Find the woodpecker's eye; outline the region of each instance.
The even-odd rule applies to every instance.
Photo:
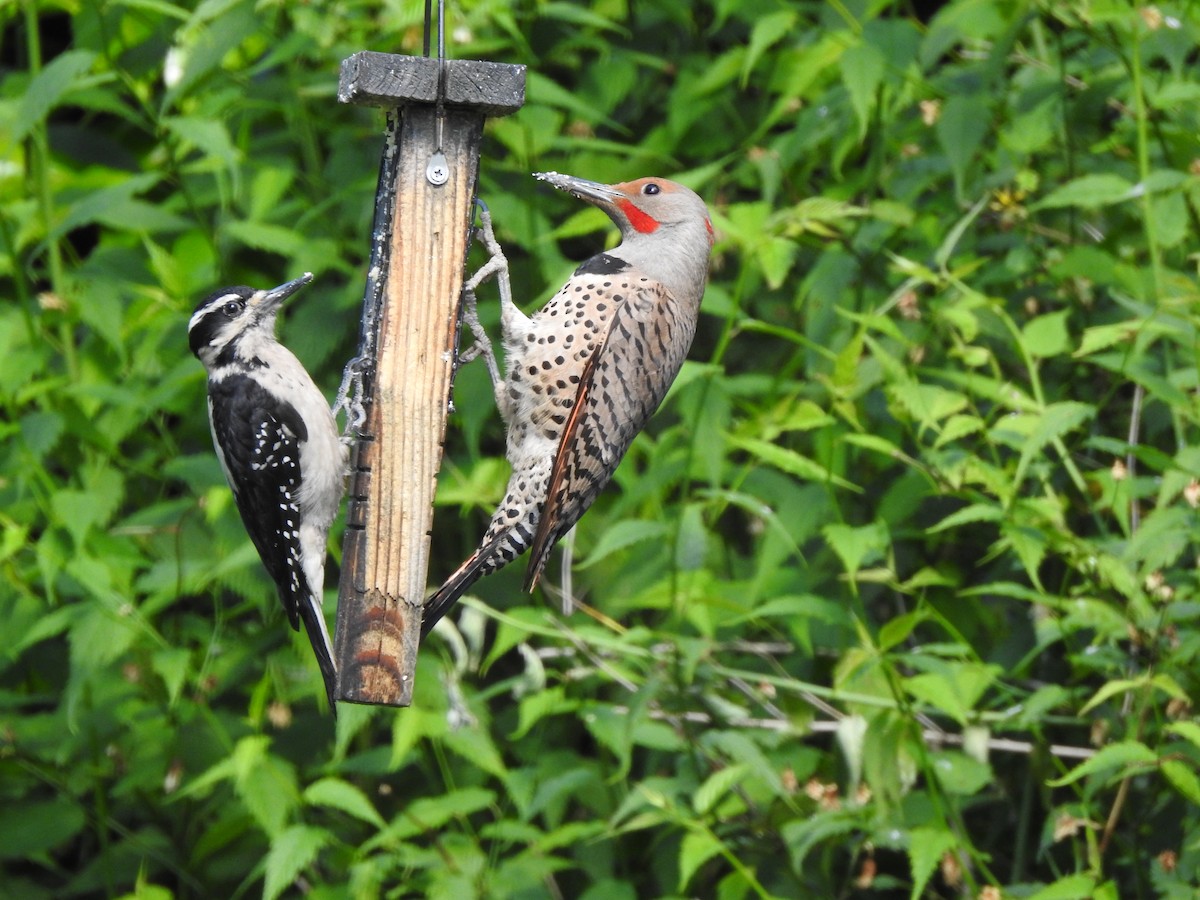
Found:
[[[642,193],[646,195],[658,195],[661,191],[660,186],[652,182],[643,186]]]
[[[230,301],[224,305],[222,312],[230,318],[236,317],[242,310],[242,303],[235,301]]]

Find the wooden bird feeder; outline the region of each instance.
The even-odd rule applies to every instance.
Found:
[[[524,103],[525,66],[484,62],[360,52],[342,62],[338,101],[380,107],[390,110],[379,179],[359,357],[365,417],[355,434],[336,625],[337,699],[358,703],[410,706],[427,578],[436,475],[441,463],[460,319],[460,303],[485,117],[512,114]]]

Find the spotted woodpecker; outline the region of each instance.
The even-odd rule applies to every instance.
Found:
[[[297,358],[275,338],[276,313],[283,301],[313,278],[309,273],[268,291],[236,286],[215,291],[197,305],[188,328],[190,348],[207,370],[209,420],[216,452],[248,533],[275,585],[293,629],[303,623],[320,667],[331,709],[335,709],[336,671],[322,604],[327,535],[345,490],[346,452],[327,402]]]

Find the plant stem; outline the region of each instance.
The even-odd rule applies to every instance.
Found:
[[[45,235],[48,273],[51,292],[60,300],[64,298],[64,274],[61,248],[57,238],[52,236],[53,218],[53,194],[50,182],[50,155],[46,124],[43,119],[31,129],[27,144],[28,166]],[[22,6],[25,18],[26,43],[29,71],[35,78],[42,68],[42,56],[37,5],[33,0],[27,0]],[[73,327],[68,314],[64,314],[58,325],[58,337],[68,377],[71,382],[77,381],[79,376],[78,362],[75,351]]]

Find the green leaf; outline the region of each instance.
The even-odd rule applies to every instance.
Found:
[[[1032,206],[1033,210],[1073,207],[1093,209],[1130,199],[1133,195],[1133,184],[1120,176],[1112,173],[1095,173],[1082,176],[1066,183]]]
[[[305,789],[303,798],[309,804],[334,808],[381,828],[385,827],[384,820],[361,789],[340,779],[331,777],[318,780]]]
[[[1165,777],[1188,802],[1194,805],[1200,805],[1200,779],[1193,768],[1185,762],[1178,760],[1165,760],[1159,765]]]
[[[918,827],[910,831],[908,841],[908,850],[913,880],[911,896],[912,900],[919,900],[935,869],[939,866],[943,856],[957,846],[957,840],[953,833],[948,830],[929,827]]]
[[[993,522],[1002,520],[1005,516],[1005,511],[998,505],[994,504],[976,503],[952,513],[928,529],[931,534],[958,528],[980,522]]]
[[[670,528],[668,522],[632,519],[619,521],[606,528],[601,534],[586,559],[575,565],[575,569],[586,569],[611,555],[636,544],[664,538],[669,534]]]
[[[854,575],[861,566],[881,558],[890,544],[890,534],[885,522],[876,522],[866,526],[856,527],[840,524],[827,525],[822,529],[822,533],[830,547],[837,554],[848,574]]]
[[[795,260],[799,249],[796,241],[780,236],[768,236],[756,245],[754,253],[769,287],[776,290],[784,284]]]
[[[42,801],[10,800],[0,806],[0,832],[6,836],[0,843],[0,859],[27,860],[44,856],[77,835],[86,823],[83,811],[72,799],[60,797],[55,799]]]
[[[1156,763],[1158,758],[1151,749],[1136,741],[1124,741],[1108,745],[1100,749],[1094,756],[1077,766],[1061,778],[1046,782],[1052,787],[1061,787],[1092,775],[1109,772],[1114,769],[1122,770],[1120,774],[1124,774],[1126,770],[1134,770]]]
[[[263,893],[265,900],[274,900],[292,885],[300,873],[313,862],[322,848],[331,842],[333,836],[324,829],[303,825],[294,825],[281,832],[272,842],[265,861],[265,883]]]
[[[49,113],[92,67],[96,54],[87,50],[68,50],[59,54],[32,78],[21,97],[20,106],[14,120],[14,125],[10,139],[13,144],[19,144],[36,127],[41,124]]]
[[[885,73],[886,60],[879,49],[869,43],[859,43],[847,49],[843,54],[839,63],[842,80],[846,87],[859,125],[859,137],[864,136],[870,124],[872,113],[876,100],[876,95]]]
[[[921,608],[890,619],[880,627],[878,638],[878,646],[881,652],[889,650],[906,640],[917,626],[928,619],[927,613]]]
[[[704,523],[702,505],[694,503],[690,503],[685,506],[679,519],[679,527],[676,539],[674,557],[676,567],[683,572],[696,571],[703,566],[706,554],[708,533]]]
[[[1167,724],[1165,731],[1176,734],[1188,741],[1198,748],[1200,748],[1200,723],[1189,721],[1183,721]]]
[[[1077,358],[1086,356],[1130,340],[1137,335],[1142,323],[1138,321],[1128,321],[1089,327],[1085,329],[1079,347],[1073,354]]]
[[[1144,679],[1117,679],[1106,683],[1095,693],[1091,699],[1080,708],[1079,715],[1083,716],[1112,697],[1124,694],[1128,692],[1145,686]]]
[[[1036,454],[1040,453],[1047,445],[1096,415],[1095,406],[1074,401],[1063,401],[1047,405],[1036,418],[1033,428],[1023,444],[1022,451],[1013,483],[1018,485],[1023,480],[1026,468]]]
[[[489,734],[477,727],[466,727],[449,731],[442,737],[446,745],[465,760],[485,772],[501,779],[507,774],[504,763]]]
[[[1037,357],[1051,357],[1067,352],[1069,338],[1066,323],[1068,311],[1061,311],[1040,316],[1027,323],[1022,330],[1022,341],[1030,354]]]
[[[679,850],[679,891],[684,893],[687,885],[698,869],[708,860],[721,853],[723,845],[710,831],[697,829],[688,831],[684,836]]]
[[[1191,518],[1192,514],[1180,507],[1171,506],[1156,508],[1146,516],[1126,547],[1123,557],[1126,561],[1137,564],[1145,571],[1157,571],[1175,563],[1187,548],[1192,540]]]
[[[703,816],[711,812],[719,800],[735,786],[745,779],[750,772],[749,766],[742,764],[734,764],[718,770],[707,778],[694,794],[692,802],[694,809],[698,815]]]
[[[224,224],[223,231],[225,235],[253,249],[262,250],[281,254],[287,257],[302,257],[309,241],[298,231],[278,225],[259,222],[239,221],[231,221]]]
[[[993,773],[989,765],[964,753],[955,751],[943,751],[932,755],[932,767],[942,788],[948,792],[962,796],[973,796],[993,782]]]
[[[269,752],[269,739],[262,736],[249,736],[240,740],[234,749],[231,757],[235,788],[239,797],[266,833],[271,837],[281,833],[292,810],[298,804],[299,796],[294,766]]]
[[[1064,877],[1031,895],[1027,900],[1098,900],[1096,892],[1097,885],[1093,876],[1086,874],[1077,874]]]
[[[818,463],[792,450],[755,438],[738,437],[730,435],[728,439],[731,445],[747,452],[764,463],[796,477],[821,483],[832,483],[840,487],[858,490],[856,486],[834,474]]]
[[[188,649],[180,647],[168,647],[156,651],[152,657],[153,669],[163,681],[170,701],[173,705],[178,700],[191,665],[191,655]]]
[[[819,844],[824,841],[836,841],[840,844],[851,839],[847,836],[857,832],[862,827],[859,812],[844,810],[819,812],[806,818],[802,817],[785,823],[779,832],[791,854],[791,864],[794,870],[803,871],[804,863],[809,853]]]
[[[496,794],[492,791],[477,787],[469,787],[442,793],[432,797],[424,797],[407,804],[390,824],[384,836],[387,840],[398,839],[430,833],[434,830],[446,828],[447,824],[456,819],[461,819],[491,807],[496,803]]]
[[[955,94],[945,103],[935,127],[938,139],[950,163],[957,191],[961,194],[965,189],[966,172],[990,127],[991,121],[987,100],[979,96],[963,94]]]
[[[170,116],[162,118],[162,124],[186,145],[195,146],[207,156],[212,157],[224,166],[233,166],[240,158],[239,152],[232,142],[225,123],[219,120],[185,116]]]
[[[797,18],[797,11],[789,9],[784,9],[757,17],[751,32],[742,68],[741,85],[745,87],[752,71],[764,52],[779,41],[793,32]]]
[[[552,686],[529,694],[521,698],[519,706],[517,727],[509,738],[513,740],[518,740],[523,737],[539,722],[546,717],[574,712],[579,706],[579,701],[567,698],[564,689],[559,686]]]

